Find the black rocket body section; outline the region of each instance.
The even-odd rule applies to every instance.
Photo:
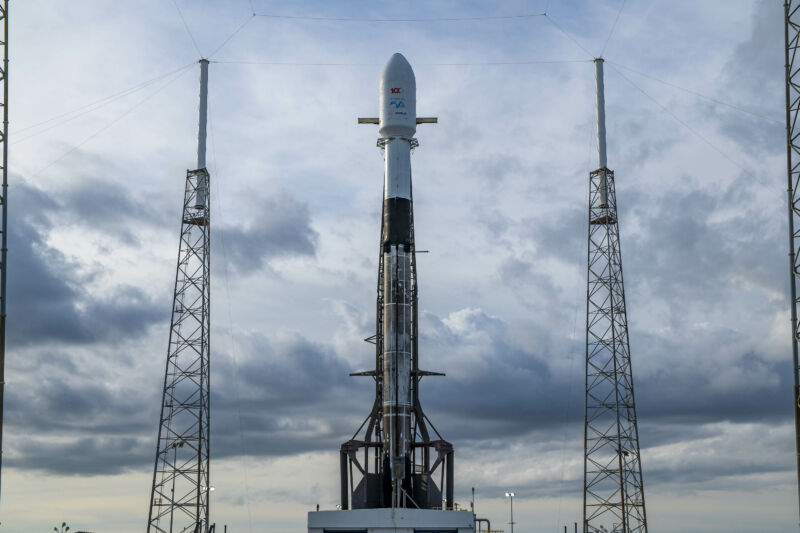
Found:
[[[384,213],[382,242],[384,249],[388,245],[404,245],[408,246],[413,243],[412,218],[412,201],[409,199],[396,197],[384,199],[383,213]]]

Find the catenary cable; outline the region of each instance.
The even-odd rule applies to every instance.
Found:
[[[237,35],[257,16],[254,14],[252,15],[248,15],[247,19],[231,34],[215,49],[213,50],[209,56],[209,58],[214,56],[218,52],[222,49]]]
[[[410,18],[380,18],[358,17],[323,17],[280,15],[256,13],[255,17],[278,19],[308,21],[349,22],[366,22],[399,23],[436,22],[453,22],[476,21],[526,19],[545,16],[545,13],[492,16],[454,17]]]
[[[686,122],[679,117],[667,107],[662,104],[638,85],[631,80],[612,64],[611,66],[619,75],[640,92],[690,132],[709,146],[742,171],[749,172],[744,166],[735,160],[724,151],[713,143],[708,139],[693,128]]]
[[[158,94],[188,71],[188,65],[177,72],[163,84],[154,91],[103,126],[77,144],[73,146],[54,160],[30,175],[28,179],[38,176],[87,143],[117,123],[145,103]]]
[[[556,526],[557,531],[561,524],[562,501],[564,497],[564,487],[566,464],[566,452],[567,442],[573,439],[566,431],[572,408],[572,393],[575,379],[574,366],[577,359],[576,353],[573,349],[579,320],[578,316],[582,304],[585,304],[585,300],[587,281],[585,269],[581,269],[581,283],[578,284],[578,292],[573,317],[573,327],[570,335],[568,384],[567,403],[565,407],[563,423],[564,431],[561,450],[561,468],[558,492],[559,498]],[[592,158],[596,153],[596,147],[593,141],[597,131],[591,126],[590,120],[587,155],[585,166],[588,169],[592,168]],[[587,216],[582,216],[581,239],[588,234],[588,220]],[[576,264],[579,268],[585,258],[586,249],[581,247],[579,251],[580,258]],[[587,186],[583,204],[584,207],[589,205],[590,197],[590,187]],[[596,101],[592,92],[591,105],[596,113]]]
[[[785,126],[784,121],[756,113],[742,108],[724,101],[708,96],[698,92],[658,78],[613,61],[606,60],[606,63],[665,85],[685,92],[714,103],[728,107],[735,110],[752,116],[759,119],[776,123]]]
[[[621,13],[625,6],[627,0],[623,0],[621,5],[617,13],[615,20],[607,37],[602,48],[598,57],[603,57],[603,54],[614,32],[620,18]]]
[[[207,57],[212,57],[218,52],[256,17],[276,19],[306,21],[349,22],[377,22],[390,23],[439,22],[454,22],[527,19],[545,16],[545,13],[509,15],[499,16],[453,17],[413,18],[379,18],[357,17],[317,17],[284,15],[264,14],[256,13],[251,0],[250,4],[254,12],[226,39]],[[191,35],[187,26],[187,31]]]
[[[172,0],[175,7],[183,23],[184,27],[192,42],[196,50],[200,57],[203,57],[203,55],[194,36],[189,27],[180,8],[177,3],[177,0]]]
[[[557,23],[553,17],[549,15],[545,15],[547,20],[557,29],[568,38],[577,46],[588,56],[594,60],[593,54],[586,48],[577,41],[577,39],[565,30]]]
[[[376,63],[353,63],[331,62],[293,62],[269,61],[228,60],[213,60],[212,63],[223,64],[259,65],[282,66],[319,66],[342,67],[375,67],[380,65]],[[418,66],[499,66],[553,64],[586,63],[593,61],[586,59],[580,60],[557,60],[503,61],[473,62],[429,63],[419,63]]]
[[[51,125],[39,131],[18,138],[10,144],[13,145],[39,135],[56,127],[60,126],[87,114],[97,110],[124,97],[131,95],[171,75],[179,72],[195,64],[195,61],[179,68],[170,71],[124,90],[103,98],[81,106],[70,111],[55,116],[40,122],[16,130],[17,134],[35,129],[49,124]],[[64,118],[66,119],[61,121],[58,120]]]
[[[230,298],[230,289],[228,267],[228,259],[224,236],[224,232],[217,232],[222,250],[223,277],[226,296],[228,322],[227,326],[230,343],[231,358],[233,371],[233,386],[239,430],[240,458],[240,464],[243,476],[245,496],[245,502],[247,510],[249,532],[252,533],[252,514],[250,502],[248,469],[245,460],[247,451],[242,413],[239,380],[238,344],[234,335]],[[213,113],[209,112],[209,132],[213,162],[215,192],[214,199],[217,209],[217,218],[222,219],[222,199],[220,193],[219,180],[221,176],[219,172],[215,144]]]
[[[767,182],[761,174],[752,171],[737,161],[731,156],[693,128],[668,108],[658,101],[643,89],[632,81],[613,65],[610,65],[619,75],[675,120],[677,122],[727,160],[737,168],[771,191],[771,184]],[[777,192],[776,194],[782,199],[784,198],[783,193]]]

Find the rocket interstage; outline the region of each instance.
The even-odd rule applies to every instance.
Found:
[[[452,445],[441,437],[424,414],[419,401],[419,381],[423,375],[444,375],[419,370],[417,322],[417,281],[414,239],[411,150],[419,144],[415,138],[417,124],[437,122],[434,118],[419,119],[416,114],[416,83],[414,73],[406,58],[399,53],[393,55],[385,66],[380,82],[379,117],[359,119],[360,123],[378,124],[380,137],[378,144],[384,151],[383,213],[381,218],[376,331],[373,339],[376,346],[375,370],[357,373],[375,379],[375,401],[370,414],[351,440],[343,444],[341,450],[341,509],[396,508],[443,509],[453,508],[453,460]]]

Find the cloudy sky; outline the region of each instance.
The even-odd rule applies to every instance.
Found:
[[[431,253],[419,257],[422,365],[448,374],[423,383],[422,404],[441,433],[456,445],[456,499],[465,505],[476,487],[476,509],[497,527],[508,521],[504,491],[515,490],[518,531],[556,532],[581,518],[586,204],[589,172],[597,166],[593,140],[594,88],[592,57],[605,56],[609,166],[615,170],[648,518],[653,530],[693,532],[788,532],[797,522],[787,287],[782,1],[640,0],[567,1],[354,1],[175,0],[129,2],[28,0],[12,4],[10,88],[8,331],[1,529],[21,533],[43,532],[66,520],[73,531],[142,532],[147,518],[185,170],[195,166],[198,57],[211,56],[209,154],[213,198],[212,367],[212,520],[234,532],[302,532],[308,510],[337,504],[338,445],[352,435],[372,404],[370,381],[346,376],[370,366],[374,312],[382,172],[375,126],[357,126],[357,116],[376,116],[380,71],[392,52],[403,52],[416,71],[419,115],[439,116],[439,125],[420,127],[413,161],[417,244]],[[480,18],[484,20],[396,22],[309,20],[286,17],[401,19]]]

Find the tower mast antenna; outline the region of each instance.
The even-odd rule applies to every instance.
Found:
[[[589,533],[614,530],[624,533],[647,533],[647,527],[627,323],[616,200],[614,185],[614,171],[607,169],[603,69],[603,59],[595,59],[597,96],[598,168],[590,173],[589,215],[587,254],[586,349],[586,374],[584,450],[583,531]]]
[[[186,176],[179,249],[158,436],[147,533],[170,533],[177,532],[208,533],[214,529],[209,524],[209,496],[212,489],[209,478],[210,396],[210,214],[209,174],[205,166],[208,80],[208,60],[200,59],[200,92],[197,169],[187,171]]]

